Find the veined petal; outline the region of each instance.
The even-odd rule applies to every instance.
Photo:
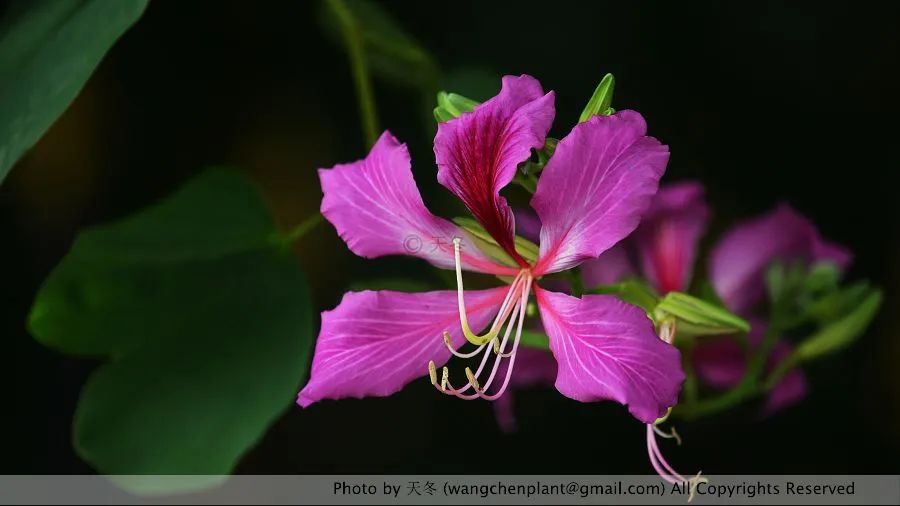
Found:
[[[701,184],[694,182],[684,182],[661,186],[633,236],[644,275],[651,281],[657,290],[664,294],[673,291],[684,291],[690,283],[699,240],[706,228],[710,212],[704,198],[704,190]]]
[[[738,224],[720,240],[712,250],[710,264],[710,278],[718,294],[731,310],[740,313],[750,309],[761,300],[764,294],[765,272],[775,260],[787,262],[798,260],[809,262],[819,260],[830,260],[836,262],[841,269],[849,263],[850,257],[847,251],[822,239],[812,222],[798,213],[785,203],[767,214]]]
[[[442,337],[444,331],[449,332],[456,349],[465,343],[460,326],[456,291],[409,293],[390,291],[348,292],[336,309],[322,313],[322,323],[314,355],[310,379],[298,396],[298,404],[305,407],[324,398],[335,399],[350,397],[387,396],[398,391],[414,379],[427,374],[430,359],[440,366],[448,360],[450,353]],[[509,287],[500,288],[465,292],[465,299],[470,327],[477,331],[484,329],[495,315]]]
[[[639,113],[625,110],[610,116],[596,116],[578,125],[558,144],[555,152],[543,171],[531,204],[541,218],[541,257],[534,270],[536,275],[564,270],[601,254],[632,232],[637,226],[655,193],[669,157],[668,148],[646,134],[646,124]]]
[[[587,295],[581,299],[535,287],[535,292],[544,327],[549,337],[550,348],[559,365],[556,387],[563,395],[582,402],[613,400],[626,405],[633,416],[646,423],[651,423],[665,414],[668,407],[676,404],[681,384],[685,377],[681,367],[679,350],[658,338],[650,321],[643,310],[607,295]]]
[[[530,156],[532,148],[542,148],[555,114],[553,92],[544,94],[539,82],[531,76],[504,76],[500,93],[477,107],[471,112],[449,121],[440,123],[434,144],[434,151],[438,167],[438,181],[461,199],[485,229],[509,255],[525,266],[524,260],[516,253],[513,240],[514,218],[507,202],[498,192],[513,179],[518,164]]]
[[[497,265],[480,252],[466,233],[454,224],[430,213],[425,206],[412,175],[409,154],[405,145],[398,142],[389,132],[384,132],[365,159],[318,171],[324,195],[320,211],[335,227],[348,246],[355,254],[368,258],[397,254],[411,255],[422,258],[439,267],[452,269],[455,265],[453,239],[458,237],[463,240],[461,260],[464,269],[495,274],[514,273],[515,269]]]

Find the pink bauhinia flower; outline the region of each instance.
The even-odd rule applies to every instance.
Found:
[[[704,198],[704,188],[698,183],[689,181],[670,184],[660,187],[635,232],[602,254],[599,258],[587,261],[582,266],[582,278],[587,288],[616,283],[631,276],[642,275],[660,293],[686,290],[690,282],[695,262],[698,243],[706,228],[710,213]],[[656,436],[679,439],[676,432],[667,433],[658,428],[659,420],[646,420],[646,440],[649,459],[656,472],[669,483],[689,483],[692,487],[706,479],[699,476],[687,478],[675,471],[662,455]],[[527,358],[532,365],[531,374],[514,380],[513,388],[520,389],[547,382],[555,370],[555,365],[545,352],[538,350],[527,350]],[[512,395],[506,395],[504,401],[495,405],[495,413],[498,423],[503,430],[513,430],[516,424],[512,406]],[[522,210],[519,214],[520,233],[527,238],[533,236],[541,225],[538,218]],[[662,325],[659,339],[671,344],[674,338],[672,327]]]
[[[461,228],[428,212],[413,181],[407,148],[386,132],[363,160],[319,171],[324,195],[321,210],[355,254],[369,258],[401,253],[424,258],[437,267],[456,269],[457,291],[414,293],[371,291],[347,293],[336,309],[324,312],[309,381],[299,394],[298,403],[305,407],[322,399],[390,395],[427,372],[438,391],[466,399],[499,399],[514,374],[529,295],[533,292],[558,368],[554,385],[563,395],[583,402],[613,400],[627,405],[632,415],[645,422],[653,422],[675,404],[683,377],[678,350],[657,338],[653,324],[642,310],[610,296],[591,295],[580,298],[538,287],[540,277],[575,267],[600,255],[634,230],[654,195],[668,159],[668,148],[646,134],[646,124],[638,112],[626,111],[581,123],[561,140],[541,176],[531,204],[542,221],[539,253],[531,261],[516,248],[514,217],[500,191],[513,179],[518,165],[543,145],[554,116],[553,92],[545,94],[534,77],[504,77],[501,92],[469,113],[439,125],[434,147],[440,183],[456,195],[511,260],[506,266],[478,249],[476,242]],[[439,380],[436,369],[455,355],[470,358],[482,354],[476,371],[466,368],[467,384],[458,388],[451,384],[446,366]],[[466,292],[462,279],[462,269],[510,278],[509,286]],[[475,347],[473,351],[459,351],[468,341]]]
[[[747,318],[753,327],[747,338],[752,347],[759,346],[767,329],[763,312],[758,307],[765,295],[765,272],[775,260],[787,263],[801,262],[809,265],[819,262],[830,262],[843,272],[851,261],[851,254],[843,247],[823,239],[813,223],[786,204],[781,204],[765,215],[748,220],[733,227],[714,247],[710,256],[709,277],[718,295],[729,309]],[[699,378],[714,388],[730,388],[738,384],[744,376],[747,363],[747,353],[734,340],[722,339],[698,345],[694,350],[693,361]],[[770,414],[796,403],[806,395],[808,388],[805,376],[799,368],[788,373],[770,390],[763,407],[763,414]],[[767,360],[767,370],[773,369],[791,354],[792,348],[788,342],[780,340],[774,346]]]
[[[812,222],[783,203],[767,214],[738,224],[724,234],[711,250],[708,274],[716,293],[730,310],[751,321],[751,330],[747,337],[750,347],[760,346],[766,330],[766,319],[759,306],[764,296],[765,272],[775,262],[831,262],[843,271],[852,258],[846,249],[823,239]],[[613,283],[631,275],[641,273],[661,294],[686,290],[690,283],[699,242],[708,222],[709,210],[703,198],[703,188],[699,183],[685,182],[662,186],[635,233],[595,260],[584,264],[582,269],[586,286]],[[726,389],[738,385],[745,376],[748,354],[734,339],[723,339],[699,342],[692,354],[693,364],[700,380],[713,388]],[[808,386],[802,370],[794,369],[783,377],[769,392],[763,406],[763,415],[770,415],[797,402],[807,394]],[[647,425],[648,448],[654,467],[676,474],[661,455],[653,433],[669,438],[654,425]],[[788,341],[778,340],[767,358],[766,368],[771,371],[791,354],[792,348]]]

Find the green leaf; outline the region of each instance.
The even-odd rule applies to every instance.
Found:
[[[820,325],[824,325],[837,319],[842,317],[855,308],[871,293],[871,288],[868,281],[861,281],[840,289],[832,291],[810,303],[804,309],[805,314],[810,317]]]
[[[735,332],[747,332],[751,329],[748,322],[724,308],[681,292],[670,292],[664,296],[657,306],[654,312],[678,317],[678,332],[697,335],[725,334]]]
[[[842,318],[824,327],[798,345],[794,352],[798,360],[810,360],[825,354],[834,352],[846,347],[861,335],[869,325],[879,309],[882,299],[882,294],[880,290],[874,290],[852,311]]]
[[[92,375],[82,390],[74,421],[74,444],[78,454],[104,474],[228,474],[241,456],[259,440],[269,425],[290,405],[306,373],[312,335],[310,303],[305,276],[278,233],[257,190],[236,172],[214,169],[200,175],[164,201],[120,222],[85,230],[39,291],[29,318],[29,330],[41,344],[72,354],[107,357],[107,362]],[[140,480],[132,484],[141,492],[149,485]]]
[[[109,49],[124,32],[138,20],[147,5],[147,0],[35,0],[11,6],[9,15],[0,29],[0,183],[24,153],[36,143],[75,98]]]
[[[659,297],[652,287],[642,280],[635,278],[630,278],[614,284],[600,285],[587,290],[588,293],[597,294],[609,294],[614,295],[626,302],[643,308],[646,312],[651,313],[657,305],[659,301]]]
[[[588,103],[579,117],[579,123],[584,122],[596,115],[608,115],[614,112],[611,107],[615,82],[614,75],[607,73],[598,85]]]
[[[803,286],[804,291],[808,293],[818,293],[832,291],[837,289],[840,281],[840,271],[837,265],[832,262],[822,262],[814,264],[810,269],[804,281]]]
[[[476,243],[480,250],[489,256],[509,266],[516,267],[516,263],[499,245],[481,225],[476,220],[465,217],[457,217],[452,220],[467,232]],[[536,262],[539,254],[539,247],[532,242],[519,236],[515,236],[515,247],[517,252],[526,260],[532,263]]]
[[[362,43],[366,62],[376,76],[394,84],[420,88],[430,92],[437,87],[437,67],[432,57],[394,18],[382,4],[367,0],[340,0],[345,7],[354,31],[358,33]],[[333,9],[323,9],[322,21],[326,32],[335,40],[341,40],[341,23],[335,16]]]

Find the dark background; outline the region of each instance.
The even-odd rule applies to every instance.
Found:
[[[808,367],[813,392],[803,404],[763,421],[753,406],[712,419],[676,425],[686,442],[681,448],[664,442],[664,454],[683,473],[900,473],[900,325],[897,321],[898,198],[894,178],[900,152],[896,147],[898,35],[896,9],[851,3],[852,9],[811,5],[656,2],[554,2],[389,2],[385,6],[437,60],[446,78],[463,67],[494,73],[531,73],[557,93],[556,137],[566,133],[604,72],[617,76],[614,107],[638,109],[648,119],[650,134],[670,145],[672,155],[666,181],[697,177],[705,183],[716,214],[710,238],[735,219],[763,212],[784,199],[815,220],[826,236],[851,248],[857,257],[848,277],[872,279],[887,290],[883,308],[870,331],[852,350]],[[75,103],[0,187],[0,224],[3,304],[0,308],[3,452],[2,473],[74,473],[90,471],[71,451],[70,423],[81,385],[96,363],[58,355],[33,342],[23,326],[38,285],[65,253],[78,229],[132,213],[166,194],[205,166],[223,164],[243,168],[260,184],[281,227],[288,228],[317,211],[321,195],[314,169],[365,155],[350,73],[343,51],[322,34],[315,2],[182,2],[154,0],[143,17],[112,50]],[[520,431],[508,437],[497,430],[489,405],[437,396],[424,379],[391,398],[321,403],[305,411],[293,406],[239,466],[239,472],[277,474],[331,472],[648,473],[643,427],[615,403],[581,405],[546,388],[517,396]],[[309,272],[318,309],[332,309],[348,286],[358,279],[402,275],[437,284],[433,271],[417,261],[401,259],[369,261],[354,257],[326,224],[296,246],[298,259]],[[376,87],[382,124],[410,145],[416,177],[432,210],[447,217],[463,211],[436,182],[428,114],[417,91],[380,82]],[[524,204],[523,195],[511,191],[510,198]]]

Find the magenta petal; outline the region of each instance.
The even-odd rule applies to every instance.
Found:
[[[320,211],[335,227],[348,246],[355,254],[368,258],[397,254],[410,255],[425,259],[438,267],[451,268],[455,266],[453,240],[457,237],[463,239],[461,259],[465,269],[498,274],[512,270],[495,264],[476,248],[465,232],[452,223],[430,213],[425,206],[412,175],[409,154],[405,144],[401,144],[388,132],[384,132],[366,158],[352,163],[335,165],[332,169],[319,169],[319,175],[324,195]]]
[[[541,225],[540,220],[537,215],[532,209],[526,208],[515,208],[514,213],[516,230],[516,234],[534,243],[538,243],[540,239],[540,235]]]
[[[668,148],[646,134],[646,124],[639,113],[625,110],[611,116],[597,116],[576,126],[558,145],[554,154],[543,171],[531,204],[538,214],[543,225],[540,244],[541,257],[535,269],[537,275],[563,270],[600,255],[634,230],[655,193],[669,157]]]
[[[712,250],[710,264],[710,278],[718,294],[732,310],[740,313],[752,308],[764,295],[765,272],[772,263],[777,260],[788,262],[799,260],[810,262],[820,260],[835,261],[841,269],[849,263],[850,257],[846,250],[823,240],[812,223],[784,203],[765,215],[740,223],[724,236]]]
[[[593,288],[601,285],[614,284],[635,273],[634,267],[628,255],[627,247],[621,242],[602,253],[599,258],[585,261],[581,266],[581,272],[584,286],[588,288]]]
[[[811,255],[813,262],[829,262],[833,263],[842,271],[846,269],[852,261],[852,254],[849,249],[835,243],[830,242],[823,239],[817,235],[813,238]]]
[[[544,327],[549,337],[551,351],[558,362],[559,370],[555,385],[563,395],[582,402],[613,400],[626,405],[633,416],[646,423],[651,423],[666,413],[667,408],[676,404],[680,387],[684,379],[678,349],[657,338],[653,325],[643,310],[607,295],[588,295],[580,299],[563,294],[547,291],[536,287],[535,292]]]
[[[692,359],[695,372],[702,382],[717,389],[726,389],[737,385],[742,379],[746,370],[746,353],[738,343],[729,337],[722,337],[712,341],[698,344],[692,352]]]
[[[797,403],[808,394],[808,386],[805,375],[801,369],[795,368],[784,376],[770,391],[763,406],[763,414],[767,416]],[[781,341],[776,344],[771,353],[767,362],[767,371],[771,371],[791,354],[793,349],[788,343]]]
[[[806,397],[809,387],[805,376],[801,370],[795,370],[785,375],[783,379],[769,392],[762,409],[763,416],[769,416],[779,411],[787,408],[796,404]]]
[[[498,194],[513,178],[518,164],[530,157],[532,148],[542,148],[555,114],[553,92],[544,94],[539,82],[529,75],[503,77],[501,93],[477,107],[470,113],[464,113],[458,118],[439,124],[434,143],[434,151],[438,167],[438,181],[460,198],[486,230],[513,257],[521,260],[513,247],[514,219],[506,200]]]
[[[706,228],[710,212],[704,198],[704,188],[697,182],[682,182],[661,187],[644,216],[634,235],[638,254],[644,274],[661,293],[685,290],[690,283],[699,240]]]
[[[460,326],[456,291],[409,293],[390,291],[348,292],[336,309],[322,313],[322,324],[316,347],[309,381],[300,393],[297,402],[304,407],[325,398],[336,399],[349,397],[388,396],[398,391],[414,379],[427,375],[430,359],[441,367],[451,355],[442,338],[444,330],[450,333],[457,348],[465,342]],[[505,297],[508,287],[499,287],[494,289],[465,292],[468,319],[473,331],[480,331],[489,324]]]
[[[732,339],[724,337],[715,341],[702,343],[694,348],[692,355],[693,364],[698,377],[706,384],[717,389],[731,388],[739,384],[745,375],[748,357],[740,345]],[[763,415],[770,415],[799,401],[807,394],[808,388],[805,376],[800,369],[794,369],[784,376],[780,382],[769,392],[763,407]],[[770,372],[791,354],[792,348],[786,341],[779,341],[774,346],[766,362],[766,371]],[[766,324],[761,319],[751,319],[751,331],[747,337],[750,346],[754,348],[761,344],[766,330]]]

